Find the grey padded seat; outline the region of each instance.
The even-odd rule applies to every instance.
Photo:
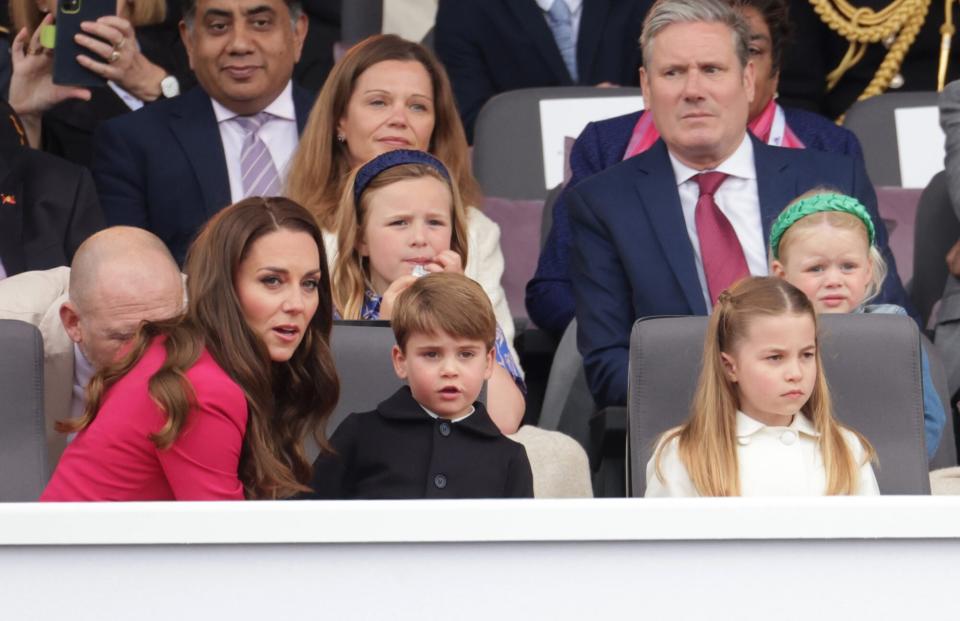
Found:
[[[341,7],[341,43],[346,48],[372,35],[381,33],[383,17],[383,0],[343,0]]]
[[[895,109],[932,106],[938,106],[938,95],[935,91],[919,92],[890,92],[855,103],[847,112],[842,125],[855,133],[861,144],[868,174],[874,186],[902,186],[899,161],[895,117]]]
[[[935,304],[943,295],[948,273],[945,257],[947,253],[960,236],[960,223],[952,207],[948,193],[945,173],[942,171],[934,176],[921,195],[917,211],[914,232],[913,271],[910,287],[911,298],[925,325],[929,318]]]
[[[0,320],[0,407],[0,482],[0,502],[24,502],[37,500],[48,479],[43,404],[43,345],[40,333],[32,324],[14,320]]]
[[[576,339],[577,322],[575,318],[567,327],[559,343],[552,362],[538,425],[542,429],[560,431],[576,439],[586,450],[590,451],[590,420],[596,408],[585,378],[582,357],[578,351]]]
[[[930,494],[928,467],[924,441],[918,328],[909,317],[889,315],[828,315],[821,318],[821,352],[837,418],[864,434],[877,450],[880,468],[875,468],[881,494]],[[631,336],[628,401],[629,415],[628,429],[630,485],[631,496],[643,497],[645,489],[645,469],[661,433],[686,420],[699,374],[707,317],[662,317],[637,320]]]
[[[489,100],[479,112],[475,126],[473,148],[473,171],[486,196],[523,200],[545,200],[549,190],[544,187],[544,172],[539,101],[549,99],[638,96],[642,93],[639,88],[631,87],[603,89],[588,86],[525,88],[498,94]]]

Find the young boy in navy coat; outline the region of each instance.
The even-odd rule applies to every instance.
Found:
[[[314,463],[313,498],[336,499],[468,498],[533,497],[532,474],[524,447],[502,435],[477,397],[493,370],[496,321],[490,302],[480,285],[459,273],[435,273],[420,278],[398,297],[391,322],[397,341],[392,353],[396,374],[409,383],[369,412],[351,414],[338,428],[331,438],[332,452],[323,452]]]

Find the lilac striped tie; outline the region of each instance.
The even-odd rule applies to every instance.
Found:
[[[271,155],[266,145],[257,134],[260,129],[272,116],[266,112],[261,112],[253,116],[238,116],[233,119],[245,133],[244,139],[241,150],[241,175],[244,197],[257,196],[276,196],[280,190],[280,178]]]

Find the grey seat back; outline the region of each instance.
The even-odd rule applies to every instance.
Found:
[[[960,223],[952,207],[947,188],[945,173],[941,172],[934,176],[921,195],[917,211],[914,233],[913,271],[910,289],[911,298],[925,325],[929,318],[935,304],[943,295],[948,273],[945,257],[950,248],[960,237]]]
[[[550,370],[538,425],[544,429],[560,431],[576,439],[587,451],[590,447],[590,419],[596,407],[586,381],[582,357],[577,347],[576,337],[577,322],[575,318],[567,327],[556,350]]]
[[[843,126],[855,133],[861,144],[869,177],[875,186],[902,186],[895,114],[897,109],[938,105],[938,95],[935,91],[925,92],[915,92],[887,93],[858,102],[852,105],[845,116]]]
[[[43,404],[43,345],[40,333],[32,324],[14,320],[0,320],[0,427],[3,431],[0,435],[0,502],[23,502],[37,500],[48,479]]]
[[[341,42],[347,48],[367,37],[381,32],[383,19],[383,0],[343,0],[341,7]]]
[[[548,99],[637,96],[641,94],[639,88],[600,89],[587,86],[522,89],[499,94],[489,100],[479,112],[474,130],[473,171],[485,195],[515,199],[545,199],[549,190],[544,185],[544,171],[540,116],[540,101]]]
[[[875,470],[882,494],[928,494],[930,490],[924,438],[920,369],[919,334],[915,323],[906,316],[873,315],[826,315],[821,318],[820,335],[821,354],[837,418],[866,436],[877,450],[879,466]],[[707,317],[652,318],[637,320],[631,336],[628,400],[631,490],[633,496],[643,496],[645,489],[645,469],[661,433],[686,421],[700,370]]]

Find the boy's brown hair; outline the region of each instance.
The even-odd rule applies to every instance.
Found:
[[[428,275],[420,278],[398,296],[391,322],[398,346],[403,352],[411,334],[433,334],[443,332],[453,337],[482,341],[489,350],[493,348],[496,337],[496,320],[490,301],[480,285],[462,274],[441,272]]]

